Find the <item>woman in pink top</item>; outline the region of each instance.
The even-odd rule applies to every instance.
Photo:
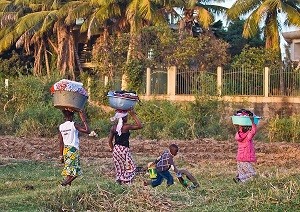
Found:
[[[257,129],[256,124],[254,124],[254,119],[253,115],[250,115],[249,117],[252,123],[252,126],[239,126],[238,132],[236,133],[235,138],[238,144],[237,158],[237,175],[234,179],[235,182],[244,182],[256,175],[256,173],[253,167],[252,163],[257,161],[256,160],[255,149],[254,147],[253,138],[256,133]]]

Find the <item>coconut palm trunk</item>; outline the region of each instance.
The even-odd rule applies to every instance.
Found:
[[[75,48],[74,40],[72,32],[69,27],[65,25],[61,22],[57,22],[56,31],[57,29],[58,54],[57,63],[57,67],[61,76],[66,76],[71,77],[72,80],[75,80],[75,75],[74,68],[75,70],[74,46]]]
[[[48,77],[50,77],[51,71],[50,70],[49,61],[48,54],[46,46],[44,46],[44,50],[43,48],[44,54],[45,62],[47,74]]]
[[[37,42],[34,49],[34,58],[35,58],[34,62],[33,75],[36,76],[41,76],[42,70],[42,52],[44,44],[42,41],[41,42]]]

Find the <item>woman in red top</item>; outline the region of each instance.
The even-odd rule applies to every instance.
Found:
[[[244,182],[256,175],[256,173],[253,167],[252,163],[257,161],[256,160],[255,149],[254,147],[253,138],[256,133],[257,129],[255,122],[254,124],[254,119],[253,115],[250,115],[249,117],[252,123],[252,126],[239,126],[239,129],[235,136],[235,140],[237,141],[238,145],[237,158],[236,156],[237,162],[237,175],[234,179],[235,182]]]

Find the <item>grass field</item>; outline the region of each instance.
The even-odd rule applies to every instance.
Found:
[[[43,161],[0,159],[0,211],[300,211],[300,183],[299,170],[292,167],[275,167],[267,164],[257,167],[259,176],[253,180],[244,184],[235,184],[232,179],[235,173],[235,163],[202,163],[201,165],[191,166],[183,161],[178,166],[189,167],[189,171],[193,173],[200,183],[200,187],[194,190],[184,189],[176,179],[176,184],[167,188],[164,184],[156,188],[144,187],[142,182],[148,175],[138,175],[133,185],[129,186],[120,186],[113,181],[112,170],[108,168],[113,164],[107,159],[82,160],[84,175],[74,181],[71,187],[62,187],[58,185],[62,179],[60,175],[61,165],[53,160]],[[146,159],[139,155],[135,160],[139,163],[144,163]]]

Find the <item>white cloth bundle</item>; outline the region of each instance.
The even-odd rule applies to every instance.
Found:
[[[73,81],[65,79],[62,79],[54,84],[53,87],[54,91],[64,91],[77,92],[85,96],[88,96],[87,91],[83,88],[83,84],[80,82]]]
[[[118,120],[118,122],[116,128],[116,132],[117,132],[119,136],[123,133],[121,131],[123,124],[123,120],[122,118],[127,116],[128,114],[127,112],[123,113],[124,112],[116,112],[116,114],[112,117],[110,119],[111,121],[115,121]]]

